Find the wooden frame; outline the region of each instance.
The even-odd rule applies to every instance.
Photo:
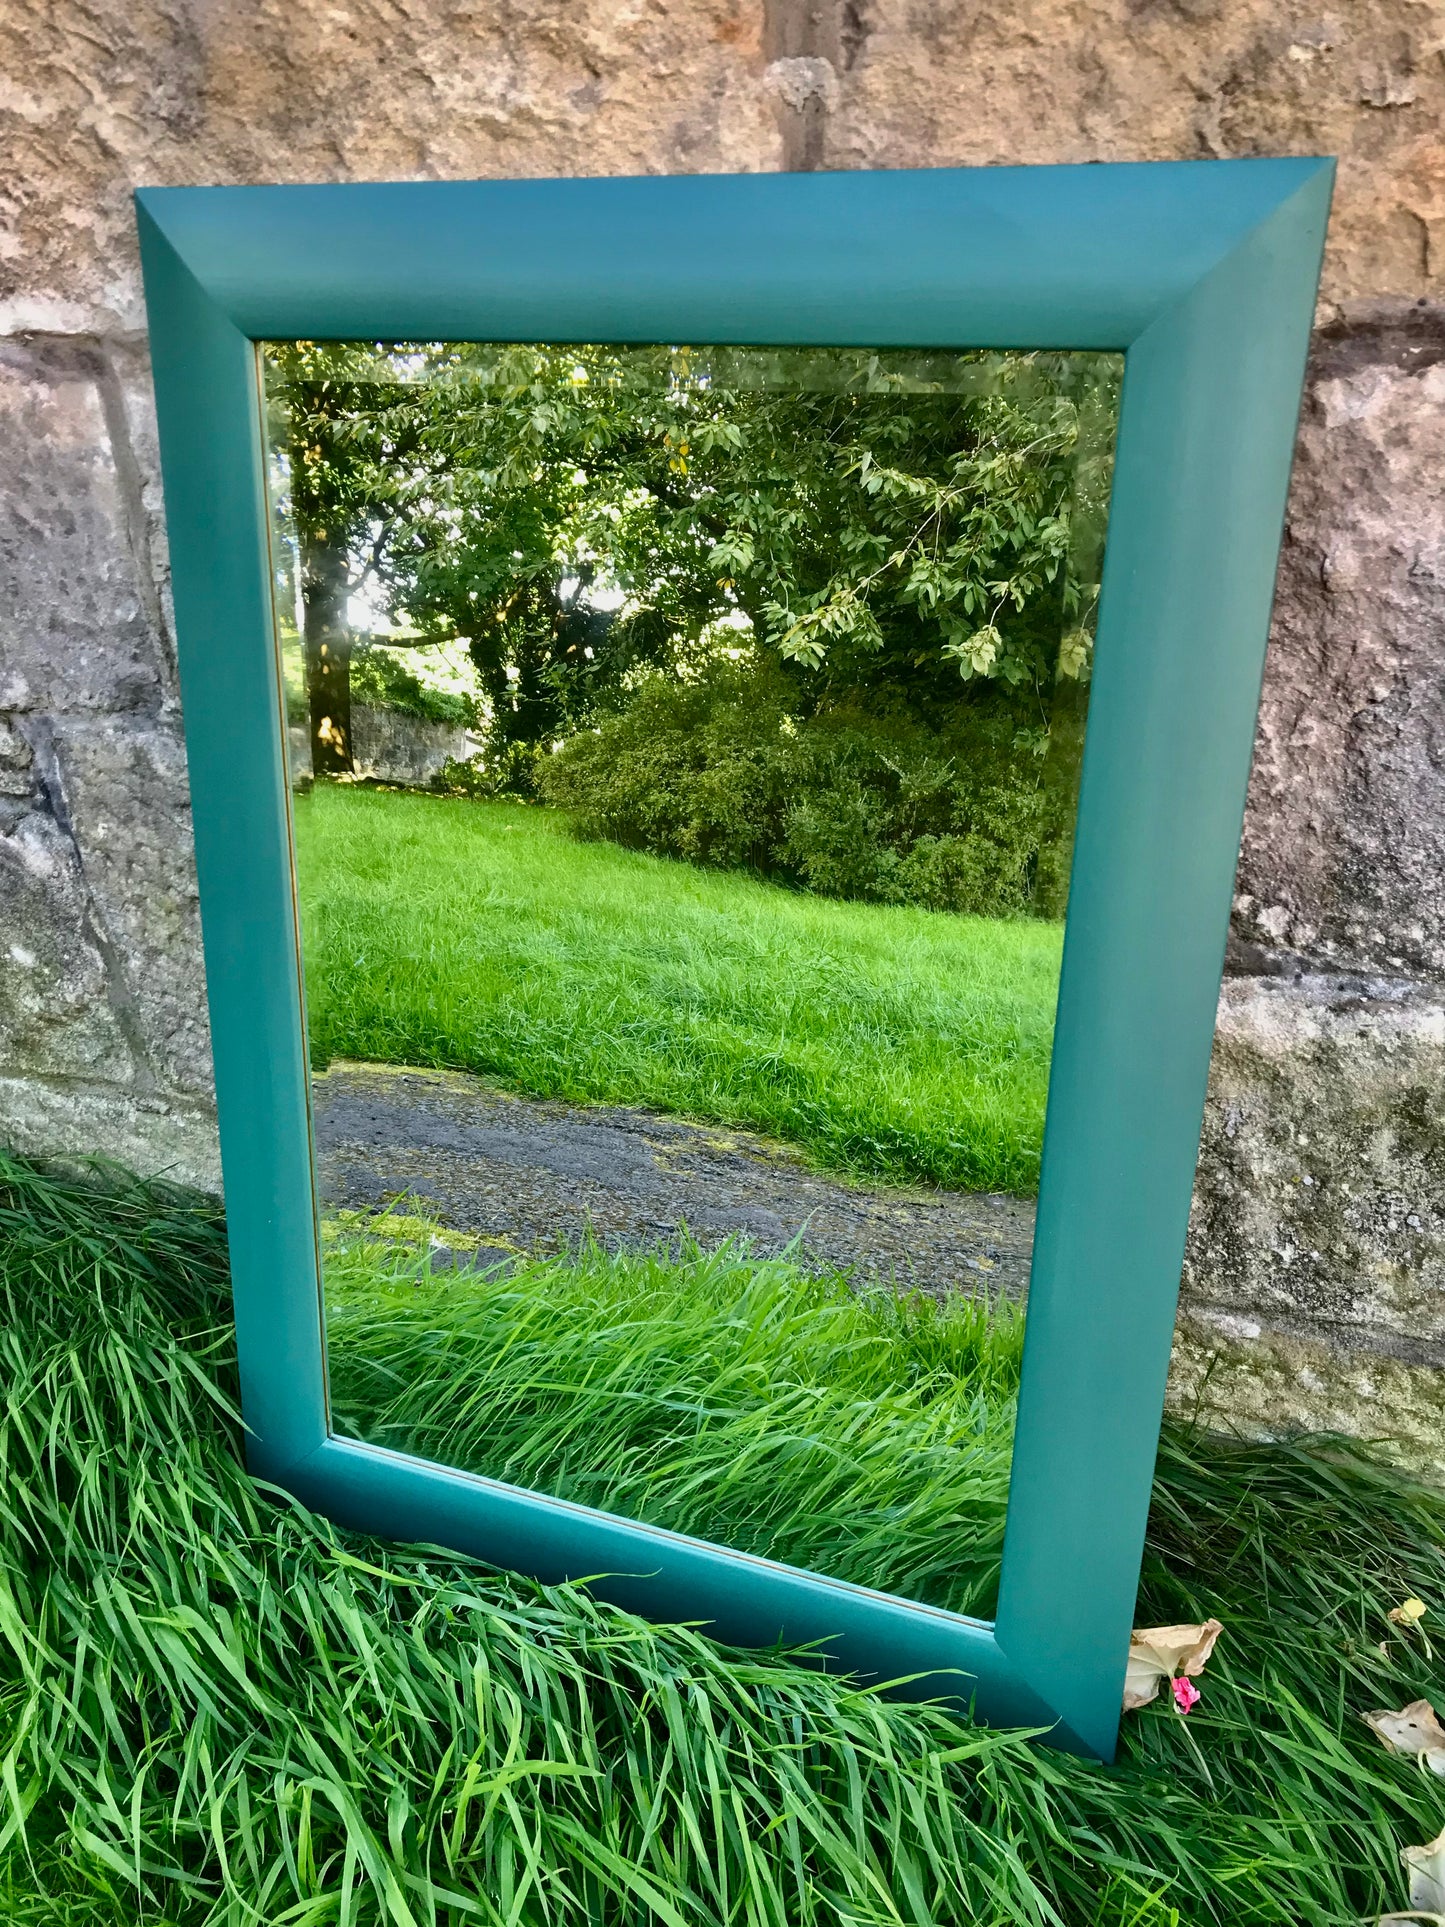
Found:
[[[593,1575],[597,1592],[649,1617],[702,1621],[732,1643],[825,1641],[831,1661],[916,1695],[952,1694],[988,1721],[1046,1727],[1056,1743],[1107,1758],[1113,1749],[1157,1441],[1289,469],[1333,173],[1329,161],[1289,160],[835,175],[141,190],[137,199],[159,418],[200,882],[243,1399],[252,1469],[347,1526],[453,1547],[549,1579]],[[987,1624],[329,1435],[285,750],[273,629],[256,340],[285,338],[671,341],[1123,350],[1125,375],[1045,1139],[1027,1332],[997,1619]]]

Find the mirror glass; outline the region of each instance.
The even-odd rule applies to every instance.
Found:
[[[277,630],[289,747],[333,1431],[890,1592],[987,1617],[996,1590],[1122,359],[1098,354],[854,348],[286,342],[262,346]]]

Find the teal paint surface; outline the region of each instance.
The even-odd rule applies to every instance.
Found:
[[[1160,1420],[1291,456],[1333,174],[1328,160],[1285,160],[794,176],[143,190],[136,195],[160,422],[249,1464],[347,1526],[446,1545],[551,1580],[589,1577],[598,1593],[651,1618],[696,1620],[737,1644],[826,1641],[829,1661],[917,1696],[951,1695],[991,1722],[1047,1728],[1053,1742],[1108,1759],[1113,1752]],[[992,1626],[328,1435],[305,1049],[280,696],[271,612],[255,339],[299,338],[671,341],[1124,350],[1126,368],[1074,856],[998,1617]]]

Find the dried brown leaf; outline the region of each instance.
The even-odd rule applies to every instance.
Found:
[[[1445,1732],[1429,1700],[1417,1700],[1397,1712],[1383,1710],[1364,1714],[1364,1721],[1389,1751],[1417,1758],[1434,1774],[1445,1779]]]
[[[1433,1841],[1423,1846],[1410,1847],[1403,1850],[1401,1858],[1409,1874],[1409,1900],[1411,1908],[1436,1913],[1445,1913],[1445,1829]]]
[[[1220,1621],[1212,1618],[1204,1623],[1136,1629],[1131,1636],[1123,1701],[1124,1711],[1136,1710],[1156,1698],[1164,1680],[1182,1676],[1193,1677],[1202,1671],[1223,1628]]]

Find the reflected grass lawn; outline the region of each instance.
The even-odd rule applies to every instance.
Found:
[[[1063,926],[1035,920],[999,921],[822,899],[753,879],[572,839],[562,818],[539,808],[321,785],[295,805],[312,1061],[340,1056],[475,1071],[542,1098],[631,1104],[756,1129],[797,1144],[820,1165],[903,1181],[1031,1195],[1037,1185]]]
[[[434,1272],[415,1220],[353,1217],[328,1224],[325,1272],[333,1422],[341,1432],[539,1491],[967,1613],[991,1614],[1001,1549],[1023,1317],[1007,1305],[991,1314],[978,1300],[853,1291],[841,1276],[810,1277],[785,1259],[753,1260],[738,1248],[613,1256],[593,1246],[569,1257]]]

